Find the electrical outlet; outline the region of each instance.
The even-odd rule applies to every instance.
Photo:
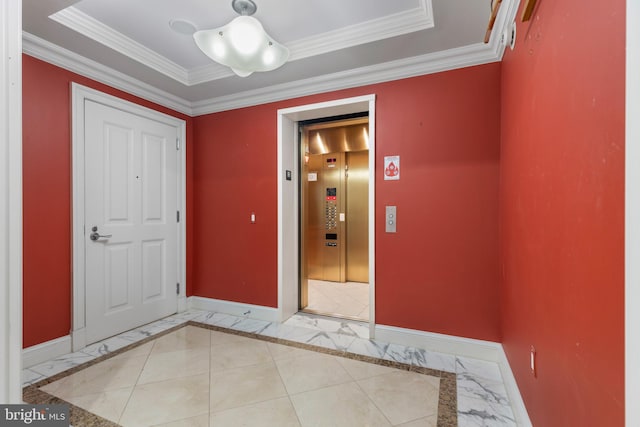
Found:
[[[530,354],[530,366],[531,372],[534,377],[537,377],[536,357],[536,350],[534,346],[532,344]]]

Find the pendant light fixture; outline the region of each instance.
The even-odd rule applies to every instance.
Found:
[[[273,40],[265,31],[261,23],[252,16],[258,8],[252,0],[232,0],[232,8],[241,15],[226,25],[216,29],[196,31],[193,36],[198,47],[209,57],[220,64],[230,67],[237,76],[246,77],[256,71],[270,71],[278,68],[286,62],[289,56],[289,49]]]

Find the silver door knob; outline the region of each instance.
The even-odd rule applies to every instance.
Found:
[[[95,231],[90,234],[90,238],[92,241],[96,241],[101,238],[111,238],[112,236],[112,234],[104,235],[100,235],[97,231],[96,233]]]
[[[101,238],[111,238],[112,236],[112,234],[104,235],[100,235],[98,232],[98,228],[97,226],[93,226],[91,229],[92,233],[90,234],[90,238],[92,241],[96,241]]]

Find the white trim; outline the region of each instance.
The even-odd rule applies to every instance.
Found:
[[[29,33],[23,31],[23,52],[28,55],[89,78],[123,91],[182,113],[188,115],[192,114],[190,103],[185,100],[132,77],[70,51]]]
[[[500,360],[497,362],[500,369],[503,380],[512,410],[513,410],[517,426],[522,427],[532,427],[532,423],[520,392],[514,375],[502,346],[501,345],[500,354]]]
[[[49,18],[75,31],[108,47],[145,65],[185,85],[190,85],[188,70],[165,57],[130,38],[74,7],[70,6],[48,17]]]
[[[132,59],[187,86],[194,85],[233,76],[233,72],[228,68],[215,63],[202,67],[187,69],[130,38],[71,5],[49,17],[55,21]],[[419,7],[401,12],[286,43],[291,53],[289,61],[293,61],[384,39],[427,29],[434,27],[433,10],[431,0],[421,0]]]
[[[22,351],[23,368],[28,368],[36,365],[56,358],[60,356],[68,354],[72,352],[71,337],[72,336],[68,335],[33,346],[27,348]]]
[[[427,332],[384,325],[376,325],[376,340],[425,349],[431,351],[466,357],[494,362],[498,364],[509,399],[518,426],[527,427],[532,426],[529,417],[514,376],[503,348],[500,343]]]
[[[1,135],[0,142],[0,314],[0,403],[22,403],[21,371],[22,325],[22,71],[21,50],[22,0],[5,0],[0,3],[0,131]]]
[[[432,28],[434,27],[432,0],[421,0],[420,5],[416,8],[327,32],[286,43],[291,52],[289,61],[294,61],[376,41]]]
[[[192,111],[195,116],[305,96],[310,95],[413,77],[488,63],[499,61],[490,45],[480,44],[467,46],[400,60],[364,67],[349,70],[271,86],[195,102],[192,105]]]
[[[500,61],[506,45],[501,41],[503,30],[514,21],[518,6],[520,0],[504,0],[497,18],[489,44],[480,43],[414,57],[285,83],[248,91],[192,102],[156,88],[152,86],[25,32],[23,32],[25,53],[63,68],[188,115],[195,116],[251,106],[310,95],[429,74]],[[228,72],[224,68],[211,65],[190,70],[190,83],[195,84],[227,76]]]
[[[79,351],[87,346],[86,330],[87,329],[83,326],[72,330],[70,334],[72,345],[72,351]],[[76,313],[76,309],[75,304],[72,308],[73,310],[72,329],[75,324],[75,319],[79,317]],[[84,317],[82,317],[82,321],[84,322]],[[84,316],[84,309],[82,313]],[[74,296],[75,294],[75,288],[74,290]]]
[[[423,348],[432,351],[470,357],[499,363],[502,351],[502,346],[500,343],[454,336],[384,325],[376,325],[376,340],[384,342],[391,342],[407,346]]]
[[[376,194],[376,112],[375,94],[369,97],[368,113],[369,111],[369,175],[368,201],[369,201],[368,219],[369,231],[368,229],[369,245],[368,251],[369,265],[369,270],[368,274],[369,280],[369,334],[371,339],[375,339],[376,303],[375,293],[376,289],[376,250],[376,224],[375,220]]]
[[[188,297],[184,296],[185,295],[180,295],[178,299],[178,313],[181,313],[187,310],[189,306],[188,305]]]
[[[189,85],[195,85],[216,80],[235,76],[235,73],[232,72],[230,68],[216,63],[209,64],[193,68],[189,72]]]
[[[202,297],[192,296],[187,299],[189,308],[232,315],[271,322],[279,322],[278,310],[274,308],[249,304],[233,302]]]
[[[375,310],[375,162],[376,157],[375,142],[375,104],[376,96],[372,94],[361,96],[299,106],[278,110],[277,114],[278,144],[277,142],[278,228],[278,319],[283,322],[297,311],[299,294],[298,285],[299,280],[298,273],[299,238],[298,221],[298,190],[295,184],[299,176],[298,156],[299,152],[297,133],[297,121],[313,119],[365,111],[369,112],[369,235],[370,337],[374,338]],[[287,181],[283,179],[286,170],[293,170],[293,181]],[[285,182],[291,184],[285,188]]]
[[[72,304],[73,314],[71,331],[73,351],[86,347],[85,330],[86,323],[85,302],[85,262],[84,257],[85,251],[84,220],[85,216],[84,207],[84,183],[85,179],[84,166],[84,104],[86,100],[90,100],[175,127],[179,132],[182,142],[178,155],[177,176],[178,205],[181,212],[181,220],[178,226],[178,278],[181,284],[181,289],[176,308],[177,312],[186,304],[179,299],[186,297],[186,152],[184,141],[186,141],[186,121],[136,104],[76,83],[71,83],[72,127],[72,227],[73,299]]]
[[[635,427],[640,425],[640,407],[637,403],[640,396],[640,366],[638,362],[640,354],[640,184],[640,122],[638,118],[640,114],[640,53],[640,3],[636,0],[627,0],[626,5],[626,142],[626,176],[625,180],[626,196],[626,210],[625,285],[625,398],[626,426]]]

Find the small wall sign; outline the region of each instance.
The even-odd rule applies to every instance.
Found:
[[[400,180],[400,156],[384,156],[384,180]]]

